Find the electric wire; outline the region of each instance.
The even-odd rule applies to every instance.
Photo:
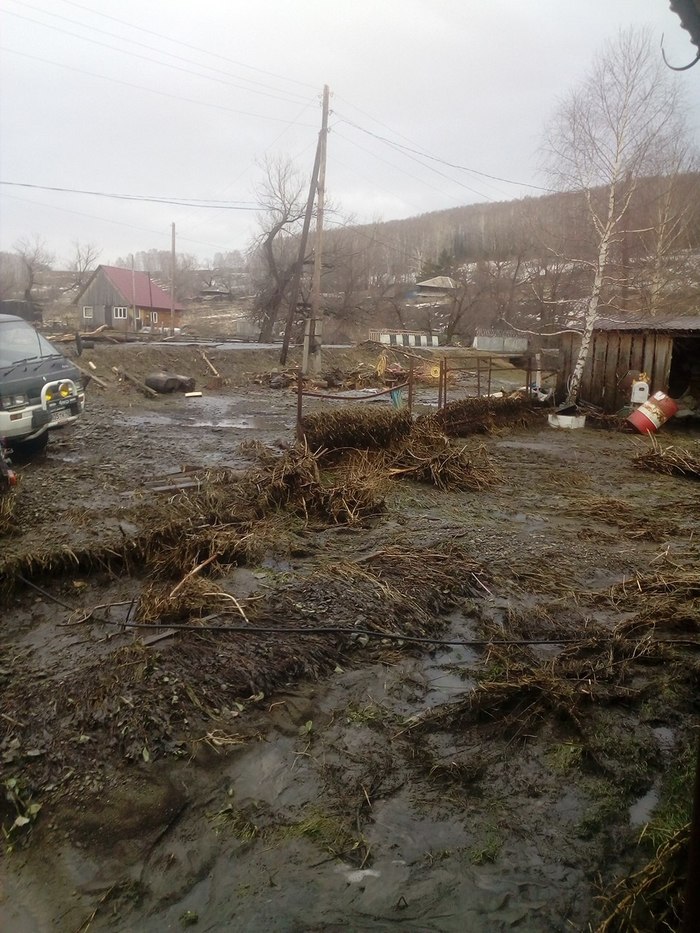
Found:
[[[149,228],[136,224],[79,211],[9,194],[3,194],[2,197],[39,207],[79,216],[152,234],[165,238],[169,241],[171,234],[163,230]],[[197,239],[183,235],[178,235],[178,240],[195,243],[213,248],[220,251],[227,251],[231,247]]]
[[[308,88],[316,89],[316,85],[301,81],[233,59],[210,50],[171,37],[159,32],[145,28],[134,23],[94,9],[72,0],[62,0],[64,3],[92,14],[118,23],[134,30],[148,34],[166,41],[207,55],[240,67],[281,80]]]
[[[145,202],[179,206],[197,209],[213,209],[224,210],[257,211],[261,209],[261,205],[254,202],[247,202],[248,207],[244,202],[228,202],[205,199],[179,198],[170,198],[141,195],[118,194],[92,190],[87,190],[0,180],[0,185],[65,193],[84,195],[135,202]]]
[[[121,49],[111,44],[79,34],[55,25],[43,22],[9,10],[1,10],[2,13],[69,36],[115,52],[122,55],[126,55],[147,62],[152,65],[169,68],[181,72],[216,82],[287,103],[298,103],[302,96],[295,93],[293,98],[289,96],[285,97],[265,91],[245,87],[230,81],[167,62],[159,61],[150,56],[145,55],[125,49]]]
[[[233,114],[252,117],[279,123],[289,123],[288,119],[229,107],[209,101],[204,101],[179,95],[105,75],[96,72],[44,58],[4,46],[0,46],[0,51],[47,64],[85,75],[161,96],[178,101],[194,104],[199,107],[206,107]],[[315,124],[303,124],[297,124],[307,128],[316,128]]]
[[[547,639],[449,639],[436,636],[415,636],[402,633],[390,633],[364,628],[336,626],[310,626],[301,628],[290,626],[239,625],[206,625],[210,619],[221,618],[222,614],[212,614],[201,619],[206,624],[185,623],[162,624],[110,619],[90,611],[83,620],[71,624],[76,625],[92,622],[126,628],[168,631],[187,631],[191,634],[206,632],[221,632],[263,636],[272,635],[314,636],[319,635],[364,636],[380,640],[455,647],[481,647],[486,648],[496,645],[552,645],[581,643],[582,637],[558,637]],[[75,614],[78,610],[18,573],[16,579],[68,611]],[[614,636],[607,634],[591,640],[608,640]]]
[[[337,111],[334,111],[338,119],[357,130],[375,138],[396,149],[401,149],[442,164],[448,167],[474,174],[487,179],[521,187],[526,187],[549,193],[553,192],[555,189],[491,174],[452,162],[432,154],[425,150],[411,147],[395,142],[360,125],[346,117]]]
[[[70,18],[27,2],[23,0],[11,0],[15,4],[94,32],[104,35],[121,42],[126,42],[159,54],[202,68],[258,86],[268,91],[279,93],[281,89],[262,82],[240,76],[208,64],[205,64],[194,59],[185,57],[137,40],[115,34],[114,32],[90,25],[80,20]],[[304,101],[307,96],[295,91],[282,91],[288,95],[292,95]]]

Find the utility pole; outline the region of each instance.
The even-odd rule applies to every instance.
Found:
[[[311,299],[311,315],[307,321],[305,333],[303,361],[302,367],[304,374],[317,374],[321,367],[321,331],[322,327],[321,310],[321,283],[323,226],[328,125],[329,99],[329,86],[324,84],[323,99],[322,124],[319,140],[320,147],[317,192],[316,230],[314,252],[314,262]]]
[[[280,359],[280,365],[286,364],[291,334],[298,298],[301,277],[303,270],[309,231],[318,181],[321,149],[321,131],[319,136],[310,184],[297,261],[297,265],[291,287],[289,298],[288,310]]]
[[[132,290],[132,302],[133,324],[134,333],[137,331],[136,320],[136,297],[135,274],[135,259],[132,251],[131,258],[131,268]],[[127,318],[127,332],[128,330],[128,320]]]
[[[170,295],[170,337],[174,336],[174,322],[175,300],[175,282],[176,260],[176,230],[174,221],[171,226],[171,272]]]

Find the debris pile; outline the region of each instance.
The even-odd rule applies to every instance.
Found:
[[[700,450],[692,450],[671,445],[663,447],[653,437],[651,450],[633,458],[633,464],[636,468],[669,475],[676,475],[700,480]]]
[[[311,449],[338,452],[352,450],[390,450],[406,440],[411,432],[413,424],[411,414],[407,411],[398,411],[391,409],[356,406],[336,411],[310,413],[303,418],[302,427],[306,442]]]
[[[500,398],[480,397],[468,398],[451,402],[435,414],[426,416],[426,420],[433,421],[446,435],[461,437],[477,434],[490,434],[503,427],[527,427],[539,420],[546,409],[545,405],[526,396],[518,395]]]
[[[391,460],[388,470],[390,475],[432,485],[441,490],[455,489],[477,491],[494,485],[499,482],[500,478],[483,447],[469,451],[466,447],[456,448],[451,445],[448,438],[428,422],[418,423],[398,455]]]

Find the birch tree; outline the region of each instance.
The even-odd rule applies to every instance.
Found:
[[[666,69],[646,30],[631,29],[620,33],[616,39],[607,43],[596,57],[588,77],[560,103],[547,129],[544,147],[548,174],[555,187],[583,192],[595,246],[594,260],[578,260],[588,265],[591,285],[587,298],[580,349],[568,388],[567,404],[576,404],[595,326],[606,287],[610,285],[608,267],[611,250],[622,234],[624,221],[640,179],[652,169],[678,129],[682,107],[677,86]]]

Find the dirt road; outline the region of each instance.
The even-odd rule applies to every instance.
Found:
[[[645,440],[600,430],[554,431],[542,423],[456,443],[484,448],[501,480],[478,492],[447,492],[397,479],[382,487],[381,506],[360,522],[328,522],[281,507],[245,528],[218,512],[219,544],[236,527],[236,556],[197,571],[199,618],[226,605],[228,623],[356,627],[359,635],[247,635],[124,627],[155,605],[164,614],[185,568],[164,585],[150,573],[178,551],[164,532],[148,553],[140,543],[155,527],[176,527],[208,493],[152,489],[229,470],[228,483],[260,464],[260,443],[277,454],[293,443],[295,395],[256,384],[252,373],[271,367],[263,357],[234,365],[229,384],[194,400],[175,396],[148,401],[126,386],[91,391],[81,424],[53,438],[46,461],[22,467],[14,533],[0,539],[0,558],[5,576],[2,646],[2,751],[7,853],[1,867],[0,927],[15,930],[328,930],[585,930],[612,910],[598,896],[642,864],[685,821],[697,701],[698,497],[691,481],[637,472],[630,462]],[[150,357],[131,364],[140,376],[154,361]],[[360,632],[378,627],[386,638],[365,638]],[[194,356],[177,359],[180,368],[199,366]]]

